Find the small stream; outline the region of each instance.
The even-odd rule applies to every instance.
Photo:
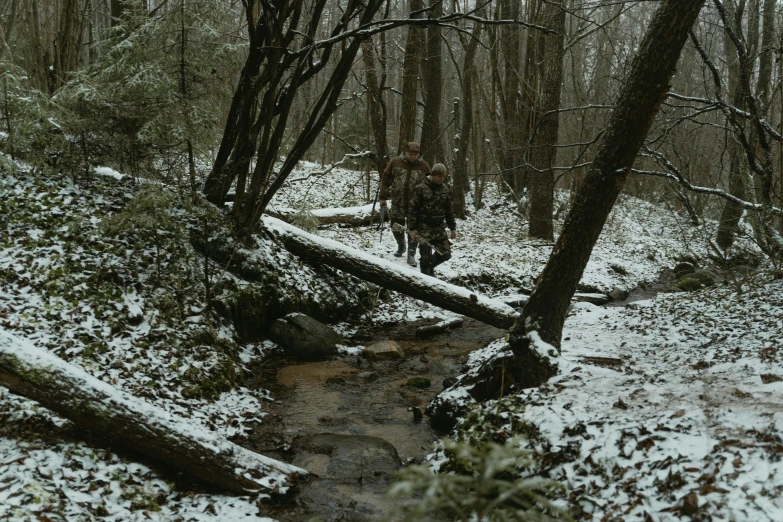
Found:
[[[286,359],[268,360],[258,366],[248,386],[270,389],[277,402],[270,404],[264,421],[250,437],[249,444],[254,451],[303,467],[315,475],[276,505],[264,506],[264,514],[284,522],[301,521],[316,517],[326,521],[377,521],[391,508],[384,492],[394,480],[393,472],[408,463],[421,461],[432,450],[434,442],[441,436],[432,429],[427,419],[415,420],[412,407],[423,411],[430,400],[442,390],[444,379],[459,376],[469,353],[504,335],[504,331],[467,318],[461,327],[428,339],[416,340],[415,328],[438,321],[409,322],[371,332],[365,345],[384,340],[395,340],[406,354],[402,360],[370,360],[357,356],[343,356],[328,361],[300,363]],[[429,384],[418,378],[419,387],[406,385],[413,377],[429,379]]]
[[[391,339],[399,344],[405,356],[398,360],[369,360],[360,356],[344,356],[320,362],[303,362],[282,358],[267,360],[257,366],[247,386],[270,390],[277,401],[268,405],[268,414],[250,437],[248,443],[251,449],[274,458],[290,462],[311,472],[312,476],[297,486],[291,494],[263,507],[264,514],[284,522],[315,520],[354,522],[378,521],[392,508],[385,494],[394,479],[394,471],[407,464],[421,461],[433,448],[433,443],[442,436],[431,427],[427,418],[415,418],[413,408],[423,412],[429,401],[444,389],[444,380],[461,374],[469,353],[504,335],[504,331],[467,318],[462,326],[431,338],[419,340],[415,338],[416,328],[437,322],[433,320],[403,323],[374,330],[362,342],[366,345]],[[624,306],[632,302],[651,298],[666,287],[661,281],[645,289],[635,289],[625,300],[610,302],[607,306]],[[417,386],[407,385],[411,377],[428,379],[429,383],[420,379]]]

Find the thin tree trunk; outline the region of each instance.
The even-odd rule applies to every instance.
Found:
[[[614,106],[611,118],[595,159],[566,221],[548,262],[524,311],[524,320],[518,320],[511,332],[518,337],[536,329],[544,341],[559,349],[565,313],[600,233],[617,197],[624,185],[630,170],[647,133],[670,89],[670,82],[683,46],[705,0],[664,0],[654,15],[625,83]]]
[[[500,49],[503,57],[503,74],[502,95],[503,101],[501,108],[503,115],[505,150],[503,161],[504,177],[508,185],[513,188],[517,196],[521,197],[524,186],[520,181],[518,174],[521,166],[521,127],[519,103],[519,60],[520,30],[518,26],[510,24],[501,26],[501,45]],[[517,19],[519,15],[519,2],[515,0],[500,0],[501,18],[505,20]]]
[[[375,52],[372,40],[368,39],[362,43],[362,51],[368,95],[368,106],[375,144],[376,152],[375,164],[380,177],[389,160],[386,129],[386,111],[380,84],[378,78],[375,60]]]
[[[410,24],[408,29],[403,66],[403,81],[398,148],[398,154],[404,150],[408,142],[416,140],[416,122],[419,63],[423,42],[422,29]],[[411,0],[411,12],[413,13],[423,8],[423,0]],[[412,17],[419,18],[420,14],[412,15]]]
[[[537,127],[537,133],[534,139],[530,162],[533,170],[530,182],[531,192],[531,200],[529,232],[532,237],[548,240],[553,239],[553,222],[555,178],[553,169],[555,165],[559,127],[559,115],[561,92],[563,77],[564,41],[566,14],[564,2],[553,0],[546,4],[543,17],[546,24],[555,33],[544,36],[545,46],[543,56],[545,67],[540,108],[541,119]]]
[[[423,56],[420,62],[423,85],[423,95],[425,104],[421,140],[422,155],[432,164],[445,162],[442,143],[442,132],[440,120],[443,88],[441,26],[433,25],[428,28],[426,34],[427,38]],[[428,15],[432,18],[437,18],[443,16],[443,0],[432,0]]]
[[[463,70],[461,91],[462,99],[461,105],[455,102],[454,116],[459,123],[455,138],[455,145],[457,151],[454,169],[454,210],[456,217],[462,219],[466,218],[465,203],[466,194],[469,189],[469,166],[468,155],[474,122],[473,117],[474,109],[473,98],[474,82],[476,74],[475,63],[475,57],[478,46],[482,25],[476,22],[471,33],[471,37],[467,45],[463,62]],[[474,149],[474,155],[478,151]]]
[[[477,371],[462,376],[455,386],[463,389],[477,401],[493,399],[509,392],[540,385],[556,373],[562,330],[566,312],[596,242],[617,197],[622,189],[639,150],[670,88],[670,82],[683,46],[705,0],[663,0],[652,19],[617,100],[601,144],[547,263],[527,304],[509,332],[509,351],[503,357],[489,361]],[[459,412],[460,405],[446,396],[440,396],[428,405],[427,412],[434,420],[446,422]]]

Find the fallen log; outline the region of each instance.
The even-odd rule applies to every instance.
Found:
[[[415,332],[415,337],[418,339],[429,337],[442,333],[452,328],[460,327],[464,322],[463,318],[453,318],[455,319],[441,321],[436,324],[418,327]]]
[[[337,242],[304,232],[300,229],[269,216],[263,216],[264,227],[279,238],[287,250],[314,263],[323,263],[351,274],[361,279],[424,301],[459,314],[464,315],[501,329],[508,329],[517,318],[518,312],[502,302],[487,298],[469,290],[420,273]]]
[[[379,206],[376,204],[374,212],[372,203],[360,206],[335,208],[324,208],[311,210],[310,214],[317,218],[321,225],[334,224],[339,224],[349,226],[362,226],[370,224],[372,214],[372,222],[377,223],[379,219]],[[266,214],[291,224],[298,210],[289,208],[267,208]]]
[[[284,493],[298,475],[308,474],[305,470],[258,454],[234,444],[207,429],[115,388],[45,350],[39,349],[29,342],[0,329],[0,384],[19,394],[34,400],[78,425],[91,431],[105,435],[129,448],[136,450],[170,466],[186,471],[222,489],[238,493],[259,492]]]

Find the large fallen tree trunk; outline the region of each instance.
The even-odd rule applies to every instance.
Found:
[[[309,212],[312,216],[316,217],[321,225],[334,224],[340,224],[350,226],[357,226],[368,225],[372,222],[377,223],[379,219],[379,206],[375,204],[375,210],[372,204],[350,207],[313,209]],[[289,223],[293,222],[294,217],[299,211],[288,208],[278,208],[268,207],[265,213],[268,215]]]
[[[321,225],[334,224],[340,224],[350,226],[363,226],[378,222],[380,217],[380,205],[367,204],[358,206],[316,209],[310,210],[310,214],[317,218]],[[301,211],[293,208],[283,207],[278,207],[271,205],[265,210],[265,214],[289,223],[293,221],[295,215]],[[233,201],[234,197],[234,193],[229,193],[226,197],[227,202]]]
[[[128,447],[150,456],[166,464],[188,472],[223,489],[239,493],[258,492],[284,493],[296,476],[307,474],[305,470],[269,458],[236,445],[206,429],[117,389],[27,341],[0,329],[0,384],[19,394],[32,399],[88,430],[110,437]]]
[[[263,221],[265,228],[277,235],[287,250],[312,262],[326,264],[349,273],[364,280],[427,302],[448,310],[467,316],[498,328],[507,329],[514,323],[518,314],[513,308],[501,302],[481,296],[462,287],[456,286],[342,244],[338,242],[316,236],[269,216],[264,216]]]

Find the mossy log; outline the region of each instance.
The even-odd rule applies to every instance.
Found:
[[[298,476],[308,474],[305,470],[258,454],[234,444],[215,433],[122,391],[90,375],[82,369],[5,331],[0,329],[0,384],[19,394],[34,400],[78,425],[151,457],[171,467],[185,471],[224,490],[245,494],[249,492],[284,493]]]
[[[464,315],[498,328],[506,329],[513,325],[518,315],[514,309],[504,303],[487,298],[469,290],[420,273],[337,242],[307,233],[298,228],[266,215],[262,220],[265,228],[275,234],[289,251],[313,263],[323,263],[347,272],[361,279],[424,301],[459,314]]]

